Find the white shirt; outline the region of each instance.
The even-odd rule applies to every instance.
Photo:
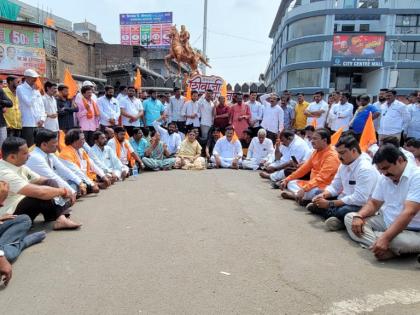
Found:
[[[185,102],[185,98],[181,95],[179,99],[174,96],[176,95],[174,95],[169,98],[169,107],[168,109],[169,121],[172,121],[177,122],[177,121],[181,122],[185,121],[185,117],[183,115],[183,107]]]
[[[19,107],[21,112],[22,118],[22,127],[37,127],[37,123],[40,121],[45,121],[46,118],[44,104],[40,92],[36,89],[29,86],[27,82],[19,85],[16,90],[16,94],[19,102]]]
[[[161,141],[167,145],[168,150],[171,155],[176,153],[179,149],[181,144],[181,136],[177,133],[175,132],[171,134],[165,129],[161,127],[157,121],[153,121],[153,127],[154,127],[156,131],[158,131],[161,137]]]
[[[409,137],[413,137],[417,139],[420,139],[420,103],[416,103],[418,104],[412,104],[408,107],[408,111],[410,115],[410,120],[408,124],[407,131],[407,136]]]
[[[100,112],[100,124],[104,126],[110,126],[109,119],[114,119],[117,124],[120,116],[120,108],[119,103],[117,99],[113,97],[110,99],[106,98],[106,96],[101,96],[98,100],[97,104]]]
[[[48,115],[57,114],[57,103],[55,97],[50,96],[46,93],[43,97],[43,102],[45,110],[46,116]],[[44,128],[48,129],[55,132],[59,130],[59,128],[58,115],[56,118],[52,118],[46,117],[44,124]]]
[[[274,152],[274,149],[273,144],[271,140],[267,138],[264,139],[263,143],[260,143],[258,137],[254,137],[251,141],[251,142],[248,149],[247,155],[247,159],[249,159],[253,158],[259,160],[263,159],[265,160],[269,160],[272,156]]]
[[[278,105],[272,106],[269,103],[265,105],[263,115],[263,119],[261,125],[266,130],[274,133],[278,133],[282,131],[284,127],[284,113],[282,108]]]
[[[79,185],[82,183],[82,179],[75,174],[60,161],[58,157],[54,154],[48,154],[42,151],[39,147],[35,147],[25,165],[33,171],[42,176],[46,178],[55,180],[58,183],[59,187],[65,188],[75,193],[74,189],[68,184],[68,181],[74,182],[75,184]]]
[[[251,120],[255,122],[254,123],[252,126],[249,127],[258,127],[260,126],[260,122],[263,119],[264,107],[261,103],[257,101],[253,102],[250,101],[246,104],[249,106],[251,114]]]
[[[120,155],[119,159],[123,165],[128,165],[129,163],[128,158],[127,160],[128,153],[130,153],[130,154],[134,152],[134,150],[129,142],[130,141],[124,140],[125,144],[127,144],[128,150],[129,152],[127,152],[127,150],[126,145],[122,144],[120,146],[121,148]],[[115,141],[116,141],[115,138],[113,138],[109,140],[107,144],[115,153],[117,156],[117,147]]]
[[[343,128],[343,131],[347,131],[349,128],[349,124],[352,119],[353,115],[353,105],[347,102],[346,104],[338,103],[333,105],[329,113],[329,116],[331,120],[331,125],[330,125],[332,130],[335,131],[340,130],[338,129]]]
[[[379,130],[381,118],[381,115],[380,115],[375,119],[373,120],[375,129],[377,131]],[[372,104],[376,109],[377,109],[380,114],[381,111],[381,106],[387,102],[384,102],[382,103],[378,101]]]
[[[381,105],[381,120],[379,129],[377,134],[384,135],[390,135],[400,133],[404,129],[406,129],[408,124],[410,120],[410,115],[407,109],[407,106],[401,102],[396,99],[389,107],[387,102]]]
[[[214,103],[212,101],[208,102],[203,96],[198,102],[199,104],[199,112],[201,119],[201,125],[208,126],[212,126],[213,124],[214,117],[213,116]]]
[[[280,164],[283,164],[291,161],[293,159],[290,157],[294,156],[298,162],[299,163],[306,161],[310,156],[311,156],[312,152],[311,148],[309,148],[306,142],[300,137],[296,135],[295,135],[293,140],[292,141],[288,146],[282,145],[279,148],[279,150],[282,155],[280,160]]]
[[[363,206],[369,199],[374,189],[380,175],[375,166],[373,166],[371,162],[363,156],[360,156],[349,165],[341,164],[332,182],[326,189],[333,197],[338,196],[338,199],[343,201],[347,205]]]
[[[242,148],[241,144],[239,140],[232,140],[232,142],[229,142],[225,136],[224,136],[217,141],[213,150],[213,155],[218,156],[222,158],[235,158],[239,159],[242,158],[243,154]]]
[[[115,150],[114,150],[106,144],[102,149],[100,147],[95,144],[93,147],[92,145],[89,155],[92,153],[93,154],[100,159],[104,167],[103,170],[107,173],[111,173],[114,171],[121,172],[123,166],[121,162],[116,155]]]
[[[137,116],[142,110],[143,112],[143,108],[141,100],[135,97],[130,98],[128,97],[121,97],[120,102],[119,100],[120,108],[125,110],[126,113],[133,116]],[[123,126],[129,126],[140,127],[140,119],[135,120],[137,121],[131,122],[128,120],[130,119],[122,115],[122,122]]]
[[[125,98],[128,98],[128,95],[127,94],[119,93],[116,98],[118,101],[119,102],[123,101]]]
[[[409,200],[420,204],[420,169],[415,164],[408,162],[399,182],[396,184],[390,179],[385,176],[381,175],[372,196],[373,199],[384,202],[381,208],[385,224],[388,227],[394,223],[397,218],[402,212],[404,209],[404,202]],[[407,227],[413,229],[420,229],[420,213],[419,211],[410,222]]]
[[[313,122],[316,118],[317,128],[321,128],[325,126],[326,119],[329,107],[327,103],[323,100],[322,99],[319,103],[313,102],[310,103],[306,110],[310,112],[318,111],[322,110],[325,112],[319,117],[307,117],[307,126],[312,125]]]
[[[189,116],[196,114],[196,118],[186,118],[186,125],[193,125],[193,127],[200,127],[200,123],[199,104],[197,100],[197,102],[189,101],[187,102],[186,102],[183,108],[183,112],[182,113],[184,117],[188,115]]]

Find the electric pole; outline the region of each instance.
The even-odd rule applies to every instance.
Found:
[[[207,61],[206,45],[207,47],[207,8],[208,0],[204,0],[204,14],[203,33],[203,56]],[[204,76],[206,73],[206,67],[203,63],[202,66],[202,72]]]

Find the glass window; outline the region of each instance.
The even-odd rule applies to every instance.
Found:
[[[316,16],[318,17],[313,17],[300,20],[290,24],[288,30],[288,40],[292,40],[298,38],[306,36],[321,34],[324,34],[325,26],[325,16]]]
[[[301,44],[287,49],[287,58],[286,60],[287,64],[306,61],[322,60],[324,42],[311,42],[309,43]]]
[[[314,87],[319,87],[321,80],[321,69],[319,68],[317,69],[306,69],[289,71],[287,74],[287,88],[289,89],[293,88]]]
[[[420,56],[420,42],[408,41],[402,42],[404,41],[399,41],[394,43],[393,44],[393,60],[419,60]]]
[[[395,30],[396,34],[420,34],[420,15],[397,15],[396,20],[396,28]]]
[[[343,24],[342,27],[342,32],[354,32],[355,30],[355,25],[347,24],[348,25]]]
[[[370,25],[368,24],[360,24],[359,30],[361,31],[359,32],[369,32],[370,28]]]
[[[398,76],[397,87],[402,88],[418,88],[419,85],[420,87],[420,69],[399,69],[398,71],[399,75]]]

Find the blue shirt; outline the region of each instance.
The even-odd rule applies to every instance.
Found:
[[[154,121],[158,119],[164,111],[165,109],[164,105],[158,100],[154,100],[150,97],[143,102],[144,112],[145,117],[146,121],[146,126],[152,126]]]
[[[378,112],[378,110],[374,105],[370,104],[365,108],[365,109],[357,113],[355,118],[354,119],[352,126],[353,131],[357,134],[361,134],[362,133],[364,128],[370,112],[372,112],[372,115],[377,112]]]
[[[145,153],[145,151],[148,147],[150,145],[149,141],[143,137],[139,140],[141,141],[138,143],[132,138],[129,139],[130,144],[133,148],[134,150],[141,158],[144,157]]]

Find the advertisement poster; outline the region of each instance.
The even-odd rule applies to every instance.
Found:
[[[347,34],[335,34],[333,38],[333,43],[332,60],[333,66],[358,67],[383,67],[383,56],[385,40],[385,34]]]
[[[46,62],[45,51],[43,47],[43,43],[42,30],[39,28],[34,28],[22,26],[11,25],[0,23],[0,72],[6,74],[23,75],[23,73],[26,69],[31,68],[37,71],[42,76],[44,76],[46,72]]]
[[[152,48],[168,48],[170,44],[170,41],[168,37],[172,24],[172,12],[159,12],[155,13],[147,13],[125,14],[120,14],[121,45],[140,45]]]

